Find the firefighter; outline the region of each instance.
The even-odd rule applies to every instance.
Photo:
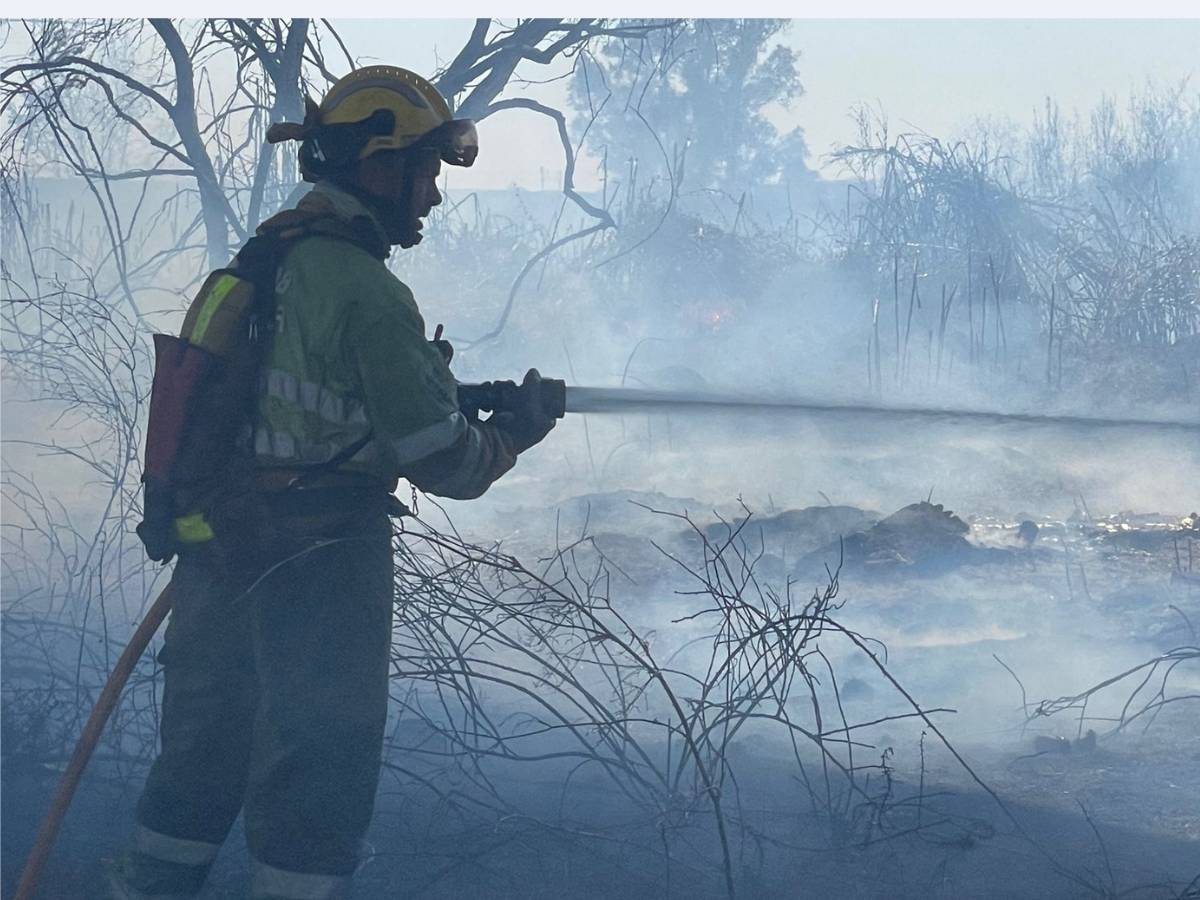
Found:
[[[285,247],[275,273],[276,320],[263,365],[253,438],[255,490],[270,518],[233,541],[219,537],[246,516],[215,509],[180,555],[173,575],[174,605],[160,657],[165,671],[161,748],[141,797],[131,849],[111,870],[112,892],[119,898],[175,898],[198,893],[234,819],[242,810],[252,863],[251,894],[255,899],[346,897],[375,800],[386,715],[393,586],[389,511],[399,476],[433,494],[465,500],[479,496],[555,424],[523,389],[515,406],[482,422],[460,411],[446,341],[429,341],[412,292],[385,267],[392,245],[407,249],[420,242],[422,221],[441,200],[436,181],[442,164],[471,165],[478,150],[472,123],[454,119],[446,102],[428,81],[404,69],[371,65],[339,80],[301,124],[274,125],[269,140],[299,140],[301,172],[316,185],[295,207],[265,222],[258,231]],[[535,386],[540,376],[531,369],[522,387]]]

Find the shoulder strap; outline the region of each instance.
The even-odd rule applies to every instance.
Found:
[[[287,242],[311,235],[321,235],[349,242],[380,260],[386,259],[390,253],[390,248],[378,231],[367,219],[360,217],[347,220],[335,214],[329,207],[316,204],[281,211],[259,227],[258,236],[274,236]]]
[[[273,301],[276,272],[288,245],[293,239],[275,231],[266,231],[252,236],[236,255],[233,266],[238,275],[244,277],[252,282],[264,301]]]
[[[312,233],[331,233],[320,227],[332,221],[324,217],[306,217],[307,221],[297,222],[284,229],[269,229],[261,231],[247,242],[237,256],[237,270],[255,284],[256,304],[260,320],[266,322],[269,330],[273,325],[276,272],[289,244]],[[321,476],[332,472],[363,449],[375,436],[372,428],[367,433],[323,462],[312,465],[288,484],[287,490],[302,488]]]

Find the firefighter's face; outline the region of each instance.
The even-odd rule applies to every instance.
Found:
[[[420,241],[423,222],[435,206],[441,203],[442,197],[436,183],[441,169],[441,160],[436,152],[423,151],[408,159],[406,177],[411,180],[411,194],[408,205],[412,232],[415,237],[415,243]]]
[[[379,200],[384,217],[384,226],[392,243],[408,249],[422,240],[423,219],[443,200],[436,184],[442,162],[435,151],[419,151],[407,154],[398,151],[377,153],[360,163],[359,180],[362,186]]]

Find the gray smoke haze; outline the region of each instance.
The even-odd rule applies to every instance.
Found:
[[[422,521],[404,523],[389,763],[361,895],[653,897],[725,895],[711,800],[727,800],[742,896],[789,897],[802,880],[814,897],[1109,896],[1134,887],[1149,896],[1182,897],[1195,868],[1200,597],[1200,444],[1196,432],[765,411],[679,410],[568,416],[479,501],[414,497]],[[388,265],[414,292],[428,327],[445,324],[460,382],[519,378],[529,366],[574,385],[1088,417],[1200,420],[1200,100],[1186,87],[1150,88],[1070,121],[1049,108],[1031,123],[980,126],[964,135],[899,135],[859,112],[864,139],[837,172],[808,170],[803,134],[771,128],[759,105],[737,125],[763,145],[692,149],[684,120],[712,140],[731,130],[719,101],[731,71],[698,51],[692,67],[647,89],[646,118],[658,131],[585,104],[580,79],[601,70],[615,91],[632,89],[615,43],[580,67],[570,85],[569,133],[606,165],[602,188],[580,195],[612,216],[614,227],[541,251],[596,222],[556,190],[456,191],[452,177],[417,249],[395,252]],[[6,834],[30,832],[48,780],[125,637],[169,572],[145,563],[135,537],[152,331],[175,332],[206,268],[197,197],[153,181],[109,183],[115,217],[138,224],[123,245],[134,260],[121,282],[85,184],[48,166],[5,176],[4,558],[6,766],[33,787],[5,805]],[[156,736],[159,667],[146,656],[63,859],[88,862],[115,846],[111,809],[124,817]],[[745,58],[760,87],[802,66],[767,42]],[[733,726],[714,710],[777,681],[791,688]],[[235,896],[242,858],[225,851],[211,896]],[[1166,662],[1080,700],[1075,695],[1164,654]],[[466,660],[480,667],[476,695],[448,686]],[[737,48],[734,20],[692,33]],[[1111,851],[1114,877],[1064,875],[1065,860],[1099,870]],[[488,569],[481,546],[514,555],[524,567]],[[694,768],[704,757],[730,781],[707,787]],[[679,754],[687,715],[704,749]],[[963,764],[1015,809],[1016,827]],[[812,637],[786,631],[816,608]],[[733,686],[703,679],[728,669],[748,679]],[[461,847],[479,845],[482,862],[461,860]]]

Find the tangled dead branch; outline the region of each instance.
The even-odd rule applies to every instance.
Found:
[[[1074,695],[1043,700],[1027,713],[1027,721],[1076,710],[1079,736],[1083,735],[1087,723],[1106,723],[1111,729],[1100,737],[1119,733],[1137,721],[1143,726],[1143,733],[1150,728],[1164,708],[1173,703],[1200,700],[1200,693],[1173,691],[1168,682],[1180,666],[1200,664],[1200,646],[1185,645],[1170,650],[1108,678]],[[1131,684],[1133,688],[1125,697],[1116,716],[1088,715],[1089,705],[1103,699],[1111,698],[1121,688],[1128,689]]]
[[[886,674],[883,648],[839,623],[838,571],[830,571],[826,585],[805,596],[790,581],[779,590],[760,582],[753,568],[759,557],[740,539],[742,520],[727,540],[713,543],[684,515],[700,543],[700,559],[693,561],[661,551],[695,585],[682,593],[691,609],[674,623],[683,637],[674,641],[635,624],[611,591],[620,574],[585,533],[561,545],[535,570],[494,548],[484,549],[415,521],[397,545],[398,616],[393,666],[398,714],[388,765],[402,779],[454,806],[460,816],[537,817],[513,795],[513,766],[536,763],[543,778],[552,769],[561,777],[556,815],[540,825],[579,834],[593,824],[567,813],[574,778],[590,769],[635,812],[638,824],[657,834],[667,852],[684,831],[705,825],[718,846],[726,891],[734,895],[736,863],[750,847],[765,843],[812,851],[869,844],[922,829],[959,841],[973,826],[930,814],[929,797],[905,795],[893,773],[893,747],[875,747],[859,737],[860,730],[903,719],[925,721],[942,710],[924,709],[905,694],[900,712],[867,722],[852,722],[841,701],[831,645],[866,654]],[[790,761],[791,777],[827,836],[821,846],[801,846],[760,826],[744,806],[738,773],[749,743],[777,748]]]

